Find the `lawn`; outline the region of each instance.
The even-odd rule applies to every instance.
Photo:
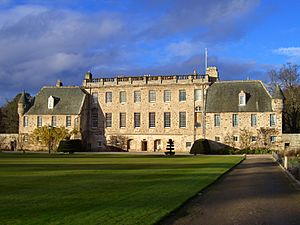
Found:
[[[174,157],[135,155],[57,155],[35,154],[6,154],[0,153],[0,224],[52,224],[102,224],[106,225],[113,224],[153,224],[171,211],[179,207],[182,203],[208,185],[237,163],[241,161],[242,157],[234,156],[180,156]]]

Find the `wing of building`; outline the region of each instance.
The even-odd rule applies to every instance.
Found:
[[[261,81],[239,81],[221,82],[216,67],[208,67],[205,75],[192,74],[186,75],[153,76],[147,75],[141,76],[106,78],[93,78],[91,72],[86,74],[82,87],[63,87],[60,82],[55,87],[43,87],[32,103],[28,103],[24,96],[19,101],[20,133],[29,134],[38,126],[64,126],[70,129],[79,129],[86,151],[106,151],[110,145],[118,146],[129,151],[165,151],[167,140],[171,139],[175,140],[175,151],[188,152],[194,141],[200,138],[206,138],[216,143],[233,145],[237,147],[243,147],[243,137],[246,130],[252,145],[256,143],[260,137],[261,128],[270,129],[275,132],[269,137],[271,145],[279,146],[282,132],[282,120],[283,98],[282,91],[278,88],[272,97]]]

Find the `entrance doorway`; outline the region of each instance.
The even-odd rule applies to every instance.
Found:
[[[127,150],[128,152],[131,148],[132,150],[133,145],[132,147],[133,141],[133,139],[129,139],[128,141],[127,139]]]
[[[141,150],[143,151],[147,151],[147,141],[144,141],[144,139],[141,143]]]
[[[154,152],[161,150],[161,141],[162,140],[158,139],[154,141]]]

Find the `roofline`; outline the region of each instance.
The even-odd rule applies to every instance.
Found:
[[[270,98],[272,99],[272,96],[271,95],[264,84],[261,80],[230,80],[226,81],[217,81],[213,83],[213,85],[219,83],[247,83],[256,82],[260,83]]]

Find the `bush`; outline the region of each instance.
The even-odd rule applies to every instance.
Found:
[[[195,154],[193,155],[202,154],[209,154],[210,152],[210,148],[209,143],[207,139],[199,139],[194,142],[192,147],[190,151],[190,154]]]
[[[72,139],[74,140],[65,140],[61,141],[59,145],[57,150],[58,152],[62,152],[72,154],[70,153],[78,152],[82,151],[82,144],[81,140],[77,139]]]

